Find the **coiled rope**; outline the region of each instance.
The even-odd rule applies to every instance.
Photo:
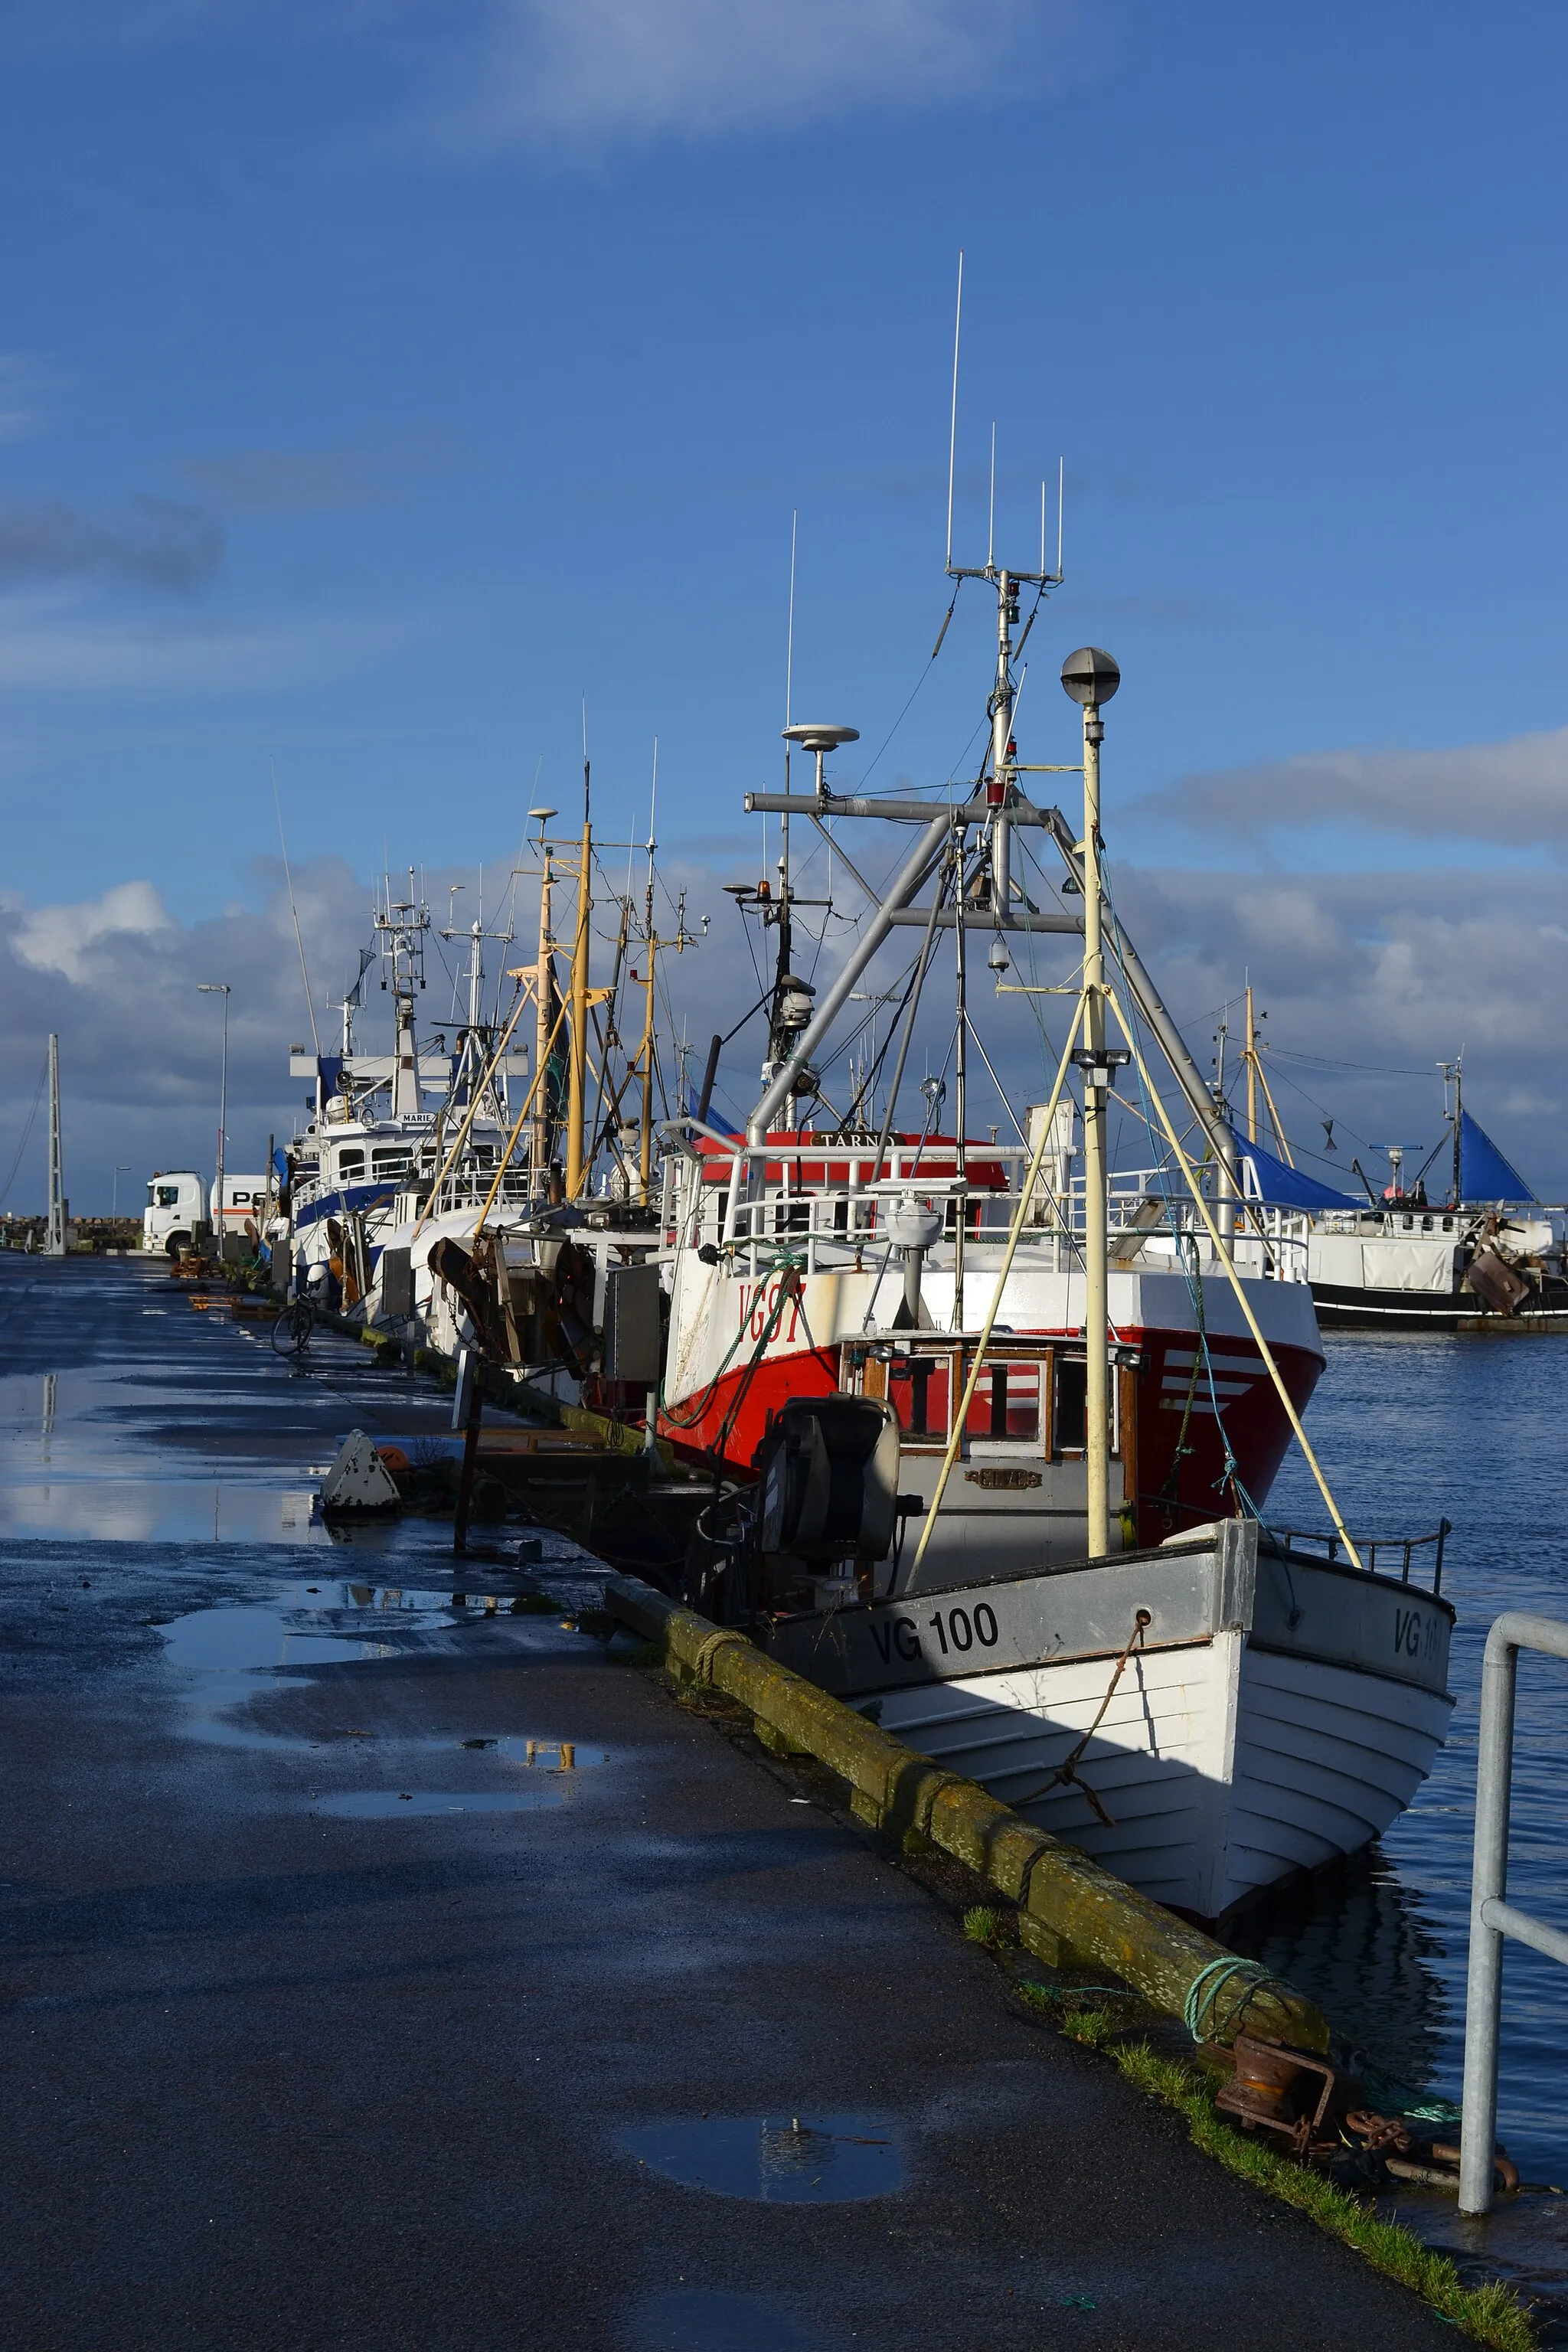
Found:
[[[1261,1992],[1271,1991],[1290,2000],[1293,1989],[1258,1962],[1226,1954],[1201,1969],[1187,1990],[1184,2006],[1184,2021],[1194,2042],[1222,2039],[1238,2030],[1247,2009]],[[1220,2000],[1227,1985],[1237,1984],[1240,1990],[1230,2006],[1220,2015]]]

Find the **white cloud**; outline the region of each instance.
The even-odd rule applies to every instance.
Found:
[[[1568,843],[1568,729],[1440,750],[1352,749],[1305,754],[1185,777],[1142,800],[1137,808],[1194,827],[1259,839],[1278,831],[1331,821],[1386,832],[1518,845]]]
[[[594,150],[613,139],[668,135],[698,138],[758,127],[778,128],[943,103],[1013,98],[1050,73],[1044,36],[1070,20],[1068,0],[497,0],[483,87],[471,102],[479,126],[491,133],[582,142]]]
[[[1560,1013],[1568,990],[1568,931],[1557,871],[1461,869],[1310,877],[1135,867],[1116,864],[1116,903],[1200,1064],[1208,1066],[1218,1009],[1250,977],[1268,1018],[1276,1094],[1297,1147],[1322,1151],[1321,1114],[1335,1117],[1340,1150],[1319,1165],[1347,1177],[1352,1153],[1376,1176],[1380,1142],[1436,1143],[1441,1111],[1436,1064],[1465,1047],[1469,1105],[1541,1192],[1568,1196],[1568,1045]],[[129,880],[76,907],[0,903],[0,1172],[8,1162],[37,1082],[47,1032],[62,1034],[68,1189],[79,1207],[107,1206],[113,1165],[209,1165],[217,1081],[218,1013],[197,982],[229,982],[231,1164],[259,1165],[268,1132],[285,1135],[304,1108],[285,1061],[290,1043],[310,1038],[289,912],[276,865],[259,869],[259,904],[189,923],[169,914],[152,882]],[[689,1036],[695,1084],[712,1029],[738,1022],[761,990],[721,883],[753,870],[721,853],[667,860],[665,881],[688,892],[689,926],[711,913],[711,935],[659,968]],[[294,877],[322,1039],[337,1034],[333,1001],[356,971],[356,945],[369,936],[367,885],[334,858],[300,856]],[[1059,1003],[975,997],[989,1051],[1018,1102],[1031,1100],[1059,1045]],[[718,1102],[722,1117],[742,1118],[758,1093],[763,1025],[754,1018],[725,1050]],[[942,1067],[952,1043],[951,982],[931,979],[911,1055],[911,1079]],[[420,1026],[436,1032],[452,1019],[453,984],[433,946]],[[848,1102],[847,1029],[823,1059],[824,1085],[840,1109]],[[11,1204],[36,1207],[42,1197],[42,1145],[35,1132]],[[907,934],[891,942],[863,986],[886,987],[920,944]],[[479,903],[475,874],[430,874],[429,900],[444,915],[449,881],[465,882],[458,919]],[[483,897],[488,918],[508,900],[511,851],[489,866]],[[837,920],[815,975],[820,987],[847,951],[851,927]],[[971,1115],[978,1133],[1002,1114],[972,1068]],[[372,978],[361,1037],[384,1037],[387,1003]],[[1066,940],[1042,947],[1039,978],[1066,976],[1073,950]],[[525,885],[515,911],[520,944],[531,941],[534,914]],[[1037,1009],[1056,1040],[1048,1055],[1034,1026]],[[802,887],[814,897],[819,872],[801,866]]]
[[[131,881],[110,887],[99,899],[76,904],[13,910],[12,937],[16,956],[36,970],[59,972],[77,983],[87,979],[87,950],[95,943],[121,933],[148,935],[174,928],[155,886],[147,881]]]

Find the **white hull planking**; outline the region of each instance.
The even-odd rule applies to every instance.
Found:
[[[1453,1701],[1444,1695],[1377,1675],[1260,1649],[1241,1631],[1228,1628],[1205,1640],[1134,1655],[1078,1768],[1113,1820],[1108,1827],[1079,1787],[1047,1783],[1089,1727],[1106,1695],[1113,1663],[1101,1658],[981,1675],[888,1693],[877,1715],[881,1726],[934,1760],[975,1780],[1033,1822],[1079,1848],[1152,1899],[1212,1920],[1262,1886],[1364,1846],[1409,1804],[1443,1742]]]

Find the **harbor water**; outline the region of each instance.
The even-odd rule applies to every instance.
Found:
[[[1449,1683],[1458,1701],[1447,1742],[1415,1803],[1371,1853],[1294,1899],[1275,1899],[1234,1937],[1315,1997],[1337,2026],[1387,2074],[1457,2103],[1460,2091],[1480,1671],[1486,1633],[1500,1612],[1518,1609],[1568,1621],[1568,1507],[1559,1490],[1568,1413],[1568,1339],[1327,1333],[1325,1372],[1309,1414],[1309,1431],[1352,1535],[1421,1534],[1450,1519],[1442,1589],[1458,1612]],[[1505,1947],[1499,2130],[1524,2180],[1568,2189],[1568,1971],[1511,1939]],[[1568,1667],[1525,1653],[1520,1659],[1509,1885],[1510,1900],[1560,1927],[1568,1927]],[[1531,2284],[1568,2301],[1568,2197],[1503,2210],[1486,2231]],[[1321,1529],[1325,1510],[1303,1460],[1293,1451],[1271,1495],[1266,1515],[1276,1525]],[[1455,2224],[1441,2233],[1464,2251],[1479,2251],[1479,2225]]]

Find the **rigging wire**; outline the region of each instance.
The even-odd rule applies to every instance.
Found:
[[[10,1168],[0,1189],[0,1205],[6,1200],[17,1174],[27,1145],[47,1080],[48,1065],[47,1055]]]

